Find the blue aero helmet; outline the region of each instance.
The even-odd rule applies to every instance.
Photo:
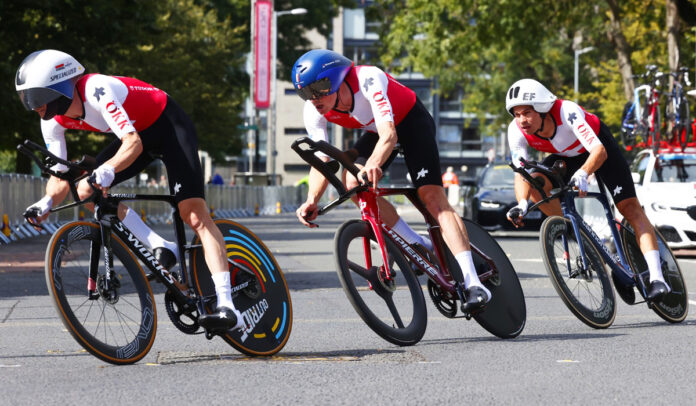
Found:
[[[345,77],[353,66],[353,62],[344,56],[336,52],[323,49],[318,49],[309,51],[300,57],[293,66],[291,75],[294,87],[299,96],[304,100],[310,100],[319,98],[337,92]]]

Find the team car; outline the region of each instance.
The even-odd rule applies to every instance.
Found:
[[[651,150],[641,151],[636,157],[631,165],[631,170],[636,189],[637,196],[649,219],[663,235],[671,248],[676,249],[696,247],[696,150],[691,151],[687,148],[686,152],[667,150],[660,150],[656,156]]]

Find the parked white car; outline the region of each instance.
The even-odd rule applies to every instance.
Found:
[[[696,151],[691,151],[687,148],[686,152],[660,151],[657,156],[650,150],[641,151],[636,157],[631,165],[631,170],[636,189],[637,196],[651,222],[659,229],[671,248],[691,248],[696,247]]]

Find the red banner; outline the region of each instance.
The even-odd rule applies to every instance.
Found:
[[[272,1],[268,0],[257,0],[255,6],[255,20],[256,34],[254,39],[255,69],[254,97],[257,110],[269,108],[270,104],[271,78],[271,37]]]

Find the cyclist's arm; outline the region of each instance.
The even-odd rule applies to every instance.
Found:
[[[303,117],[306,130],[311,139],[315,141],[324,141],[328,142],[328,134],[327,127],[328,123],[325,117],[318,113],[310,101],[306,101],[303,112]],[[307,203],[316,205],[328,186],[328,182],[322,174],[314,168],[311,167],[308,180],[308,190]],[[318,151],[315,155],[325,162],[331,159],[325,154]]]
[[[114,172],[117,173],[129,167],[143,151],[142,141],[139,135],[136,131],[128,133],[121,137],[121,145],[114,156],[104,163],[110,165],[114,168]]]
[[[54,119],[49,120],[41,120],[41,129],[43,138],[47,149],[56,156],[63,159],[67,159],[67,147],[65,137],[65,129]],[[54,207],[62,202],[68,194],[69,190],[69,183],[51,175],[47,183],[46,190],[46,195],[52,199],[52,204]],[[55,164],[51,169],[58,172],[64,172],[69,169],[63,164]]]
[[[376,127],[379,138],[377,143],[371,155],[368,159],[365,165],[366,172],[377,172],[381,174],[381,165],[385,163],[391,154],[397,142],[397,134],[394,122],[393,109],[387,93],[389,82],[387,76],[383,71],[376,67],[363,67],[358,74],[358,80],[360,84],[360,90],[364,95],[370,104]]]
[[[520,158],[528,159],[528,150],[527,152],[528,143],[521,131],[513,120],[508,127],[508,135],[507,137],[513,165],[519,168],[521,165]],[[516,201],[528,200],[531,195],[531,185],[519,174],[515,172],[514,182],[514,186]]]
[[[607,158],[606,150],[597,135],[586,120],[584,111],[576,104],[570,101],[564,101],[562,107],[561,117],[572,129],[574,134],[587,151],[590,151],[590,155],[581,168],[589,175],[598,170]]]

